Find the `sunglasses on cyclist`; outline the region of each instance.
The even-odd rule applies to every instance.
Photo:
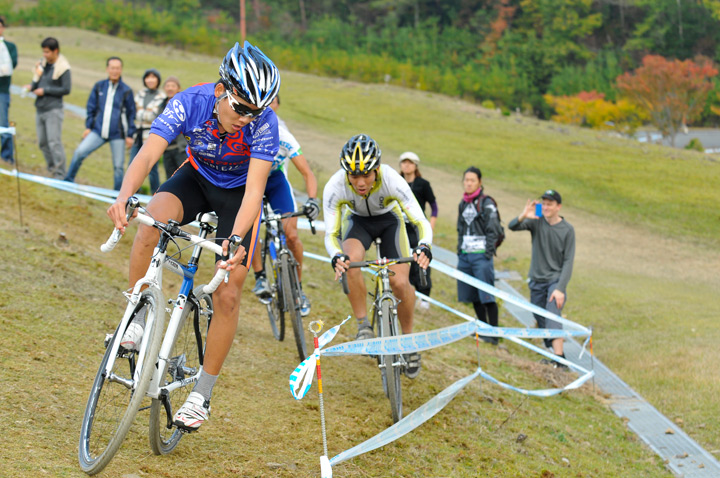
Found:
[[[252,109],[236,100],[233,96],[226,91],[223,95],[228,98],[228,102],[233,111],[241,116],[254,118],[260,115],[264,112],[265,108],[256,109]]]

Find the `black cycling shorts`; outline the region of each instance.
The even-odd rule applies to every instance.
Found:
[[[174,195],[181,201],[183,208],[183,217],[181,221],[181,226],[194,221],[199,213],[215,212],[218,217],[218,224],[215,242],[219,244],[231,234],[238,211],[242,203],[245,191],[245,186],[227,189],[221,188],[211,183],[193,168],[192,163],[186,162],[158,189],[158,192],[166,192]],[[259,212],[251,228],[243,238],[242,244],[247,253],[241,264],[247,268],[255,249],[259,235],[261,212]],[[220,256],[216,255],[216,260],[220,260]]]
[[[354,214],[349,214],[346,230],[341,240],[354,239],[359,240],[367,251],[377,237],[381,238],[381,256],[392,259],[411,256],[409,243],[404,221],[402,217],[397,215],[392,211],[378,216],[361,216]]]

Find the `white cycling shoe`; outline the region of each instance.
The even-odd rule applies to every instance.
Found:
[[[138,323],[134,322],[129,325],[124,334],[121,340],[120,345],[124,348],[129,351],[139,351],[143,336],[144,330],[143,326]]]
[[[200,393],[195,392],[191,392],[188,396],[185,402],[176,413],[173,418],[173,423],[180,429],[190,432],[196,431],[204,422],[208,420],[210,413],[210,402],[203,397]]]

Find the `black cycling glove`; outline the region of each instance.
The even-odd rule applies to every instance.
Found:
[[[425,244],[420,244],[414,251],[418,256],[422,253],[431,261],[432,261],[432,255],[431,250],[429,246]]]
[[[332,269],[335,270],[335,267],[338,261],[349,261],[349,257],[345,254],[336,254],[331,260]]]
[[[304,212],[311,221],[315,220],[319,217],[320,211],[320,204],[317,198],[309,198],[304,206]]]

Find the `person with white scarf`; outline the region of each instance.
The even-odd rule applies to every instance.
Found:
[[[66,172],[66,157],[62,141],[62,126],[64,117],[62,97],[69,94],[71,90],[71,77],[70,64],[64,55],[60,54],[59,42],[55,38],[47,37],[41,44],[44,58],[36,64],[33,73],[32,84],[28,87],[36,96],[35,104],[36,110],[36,128],[39,146],[46,161],[48,172],[57,179],[63,179]]]

